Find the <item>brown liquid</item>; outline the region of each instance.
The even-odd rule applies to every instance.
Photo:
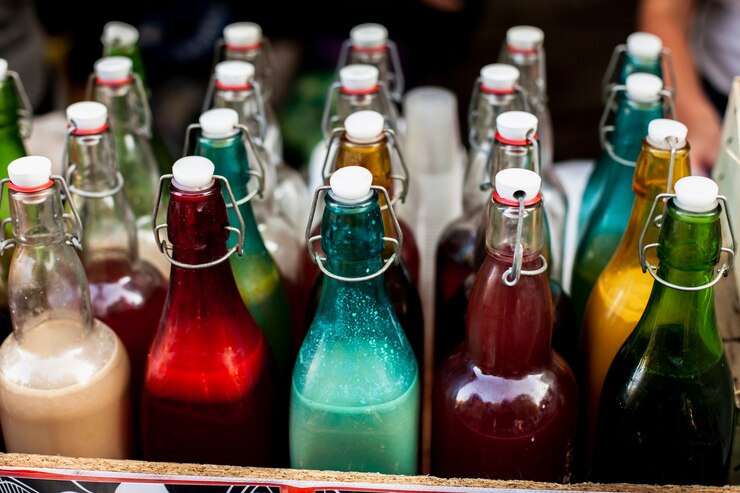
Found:
[[[130,368],[128,358],[122,344],[109,327],[99,322],[91,334],[85,335],[81,328],[61,319],[43,323],[25,334],[21,345],[13,334],[4,342],[0,351],[0,419],[8,452],[120,459],[129,458],[131,439],[129,397]],[[72,348],[61,352],[60,347]]]

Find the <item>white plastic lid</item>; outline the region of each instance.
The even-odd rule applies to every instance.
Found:
[[[177,160],[173,165],[172,171],[173,171],[175,185],[179,188],[194,190],[206,188],[212,184],[215,168],[214,164],[207,158],[199,156],[187,156]]]
[[[49,182],[51,176],[52,164],[48,158],[41,156],[27,156],[16,159],[8,165],[8,175],[12,184],[24,188],[31,188],[41,186]]]
[[[97,102],[89,101],[85,101],[72,104],[67,107],[66,112],[67,121],[75,126],[77,130],[92,130],[99,129],[105,125],[108,113],[107,108],[104,104]]]
[[[717,183],[707,177],[699,176],[689,176],[680,179],[676,182],[674,187],[676,195],[675,205],[684,210],[691,212],[706,212],[714,210],[718,204],[717,198],[719,191]]]
[[[519,70],[514,66],[506,64],[500,64],[496,63],[487,65],[482,68],[480,72],[481,81],[484,87],[495,90],[508,90],[513,89],[520,76]]]
[[[215,68],[215,76],[217,81],[227,86],[243,86],[248,84],[250,80],[254,77],[255,71],[254,65],[248,62],[236,60],[219,62]]]
[[[541,183],[541,179],[539,175],[533,171],[520,168],[512,168],[503,170],[496,174],[495,179],[495,189],[497,194],[502,198],[508,200],[517,200],[516,196],[517,192],[524,192],[524,198],[525,202],[535,198],[539,194]]]
[[[4,80],[6,78],[8,67],[8,63],[6,59],[2,58],[0,58],[0,80]]]
[[[676,148],[683,148],[686,144],[686,138],[688,131],[687,127],[682,123],[675,120],[667,119],[655,119],[649,123],[647,140],[652,146],[663,149],[671,149],[665,139],[669,137],[673,137],[677,139]]]
[[[94,72],[97,79],[112,82],[124,80],[132,74],[133,64],[131,58],[120,56],[113,56],[111,57],[104,57],[95,62],[94,67]]]
[[[350,141],[358,143],[366,143],[376,141],[383,132],[384,126],[384,119],[382,115],[375,111],[363,110],[351,114],[344,120],[344,126],[347,137]]]
[[[645,73],[634,73],[627,76],[626,81],[626,87],[628,98],[639,103],[648,103],[653,102],[659,99],[663,84],[662,80],[658,77],[654,75]]]
[[[237,132],[236,127],[239,122],[238,112],[230,108],[218,108],[205,111],[199,118],[199,123],[201,127],[203,136],[210,138],[223,138],[231,136]]]
[[[101,41],[105,45],[118,45],[129,46],[138,42],[139,36],[138,30],[132,25],[118,21],[110,21],[104,25]]]
[[[496,119],[496,131],[504,138],[510,140],[526,140],[529,133],[537,131],[538,120],[536,116],[530,113],[521,111],[511,111],[500,114]]]
[[[629,55],[642,60],[649,61],[654,60],[659,57],[663,47],[661,39],[657,36],[651,33],[643,32],[636,32],[629,35],[626,42],[627,52]]]
[[[349,90],[368,90],[378,86],[379,72],[375,66],[362,64],[349,64],[340,69],[339,76],[342,87]]]
[[[251,22],[238,22],[227,25],[223,30],[223,36],[227,45],[238,47],[247,47],[256,45],[262,41],[262,30],[259,24]]]
[[[372,174],[368,169],[358,166],[347,166],[336,171],[331,175],[329,180],[332,194],[341,201],[349,203],[355,203],[363,201],[370,195],[373,178]]]
[[[353,46],[360,48],[377,48],[383,46],[387,43],[388,35],[387,29],[382,25],[375,23],[366,23],[358,25],[351,29],[350,34],[350,39]]]
[[[506,37],[507,45],[515,49],[522,50],[533,50],[544,41],[544,32],[538,27],[522,25],[513,27],[507,30]]]

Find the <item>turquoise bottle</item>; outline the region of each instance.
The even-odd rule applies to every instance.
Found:
[[[608,96],[613,90],[615,86],[625,86],[628,76],[634,73],[644,73],[654,75],[662,80],[663,76],[661,55],[662,51],[662,43],[659,37],[653,34],[644,32],[636,32],[628,36],[626,44],[617,46],[605,74],[602,86],[603,93]],[[581,232],[586,226],[588,220],[593,214],[595,207],[609,180],[609,167],[603,165],[606,157],[603,149],[597,161],[587,183],[583,196],[579,212],[578,231]],[[620,104],[625,95],[622,93],[615,95]],[[614,76],[616,70],[616,81],[611,80]],[[605,112],[612,109],[607,105]]]
[[[327,190],[321,233],[321,245],[326,257],[317,260],[325,274],[318,309],[300,349],[293,373],[290,408],[290,444],[291,466],[295,468],[369,472],[412,475],[417,473],[417,450],[420,414],[420,379],[415,356],[391,305],[383,280],[383,268],[400,256],[400,244],[390,259],[383,261],[384,231],[377,190],[381,190],[388,203],[389,199],[382,187],[371,187],[373,176],[366,168],[350,166],[336,171],[330,178],[330,187],[318,188],[313,209],[322,190]],[[393,220],[399,235],[398,222]]]
[[[231,266],[240,294],[250,313],[268,340],[282,373],[287,376],[290,367],[289,348],[291,329],[291,308],[277,266],[267,249],[259,232],[250,201],[252,193],[248,191],[250,173],[243,132],[238,126],[238,116],[235,110],[222,108],[207,111],[200,116],[200,130],[194,143],[193,154],[211,159],[215,166],[216,174],[224,176],[232,186],[240,212],[245,224],[244,256],[231,256]],[[234,207],[228,207],[229,225],[238,228],[238,219]],[[236,242],[236,236],[231,234],[226,247],[231,248]]]
[[[612,134],[596,164],[596,168],[602,172],[604,189],[595,202],[591,217],[587,220],[577,246],[571,288],[571,292],[575,312],[580,321],[591,291],[601,272],[609,261],[619,245],[628,222],[634,200],[632,186],[635,164],[642,148],[642,141],[652,120],[663,118],[666,112],[664,102],[661,97],[662,81],[654,75],[638,73],[628,76],[624,98],[620,98]],[[623,93],[620,88],[613,95]],[[584,194],[584,202],[588,196]]]

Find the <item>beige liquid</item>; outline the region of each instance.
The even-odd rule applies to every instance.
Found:
[[[131,447],[131,432],[129,394],[130,371],[128,357],[120,341],[110,328],[98,321],[94,331],[86,336],[79,327],[64,321],[57,320],[43,323],[25,334],[20,345],[14,335],[8,337],[0,349],[0,421],[8,452],[119,459],[129,458]]]

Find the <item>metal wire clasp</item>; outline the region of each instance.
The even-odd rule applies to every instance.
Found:
[[[51,175],[50,178],[57,186],[61,188],[61,194],[68,204],[73,215],[63,212],[62,217],[69,229],[65,234],[65,243],[75,248],[79,251],[82,251],[82,246],[83,226],[77,209],[74,203],[70,198],[70,191],[64,178],[59,175]],[[2,220],[0,224],[0,256],[6,251],[16,246],[16,238],[6,238],[5,234],[6,226],[12,223],[12,218],[9,217]],[[9,178],[0,179],[0,204],[2,203],[5,186],[11,182]]]
[[[401,183],[401,192],[394,197],[392,201],[386,203],[394,206],[398,201],[405,202],[408,191],[409,179],[409,172],[401,149],[393,130],[389,128],[384,128],[383,131],[388,141],[389,146],[396,154],[401,167],[402,175],[392,174],[390,178]],[[332,172],[336,170],[335,161],[341,139],[345,132],[344,127],[338,127],[332,131],[324,161],[322,168],[322,175],[325,182],[327,182]],[[385,205],[380,208],[384,211]]]
[[[392,207],[390,209],[390,213],[393,225],[397,238],[384,236],[383,241],[394,245],[394,253],[385,261],[383,266],[377,271],[362,277],[352,278],[341,276],[333,273],[328,270],[324,264],[326,257],[313,248],[314,243],[321,240],[321,235],[311,235],[312,231],[312,226],[318,202],[321,196],[331,190],[331,186],[321,186],[315,190],[309,215],[305,235],[306,244],[309,254],[313,261],[325,275],[333,279],[344,282],[357,282],[368,281],[381,275],[387,271],[392,265],[400,262],[403,240],[403,234],[397,217]],[[385,187],[372,185],[370,188],[380,193],[385,197],[386,203],[390,203],[389,195]]]
[[[6,73],[10,79],[13,89],[17,96],[20,104],[20,106],[17,111],[19,119],[19,128],[22,139],[26,139],[30,137],[32,131],[33,121],[33,108],[27,93],[23,85],[20,77],[18,73],[9,69]]]
[[[244,90],[253,92],[256,101],[257,111],[254,117],[259,130],[259,134],[258,138],[261,146],[265,142],[267,134],[267,122],[266,111],[260,83],[254,77],[247,82],[251,87]],[[216,87],[216,76],[214,72],[211,77],[209,83],[201,110],[201,114],[213,108],[213,98]],[[241,119],[244,115],[240,115]]]
[[[86,198],[96,199],[100,199],[115,195],[123,189],[124,185],[124,179],[120,171],[116,171],[116,183],[112,188],[96,192],[88,191],[80,189],[74,186],[74,175],[77,171],[77,164],[70,162],[69,153],[69,148],[70,140],[74,134],[76,127],[73,122],[68,125],[65,135],[65,139],[62,158],[62,166],[66,169],[63,173],[70,192],[75,195]],[[110,128],[108,124],[105,131]]]
[[[393,101],[400,104],[403,96],[405,81],[398,51],[396,43],[389,39],[386,42],[386,46],[389,57],[392,70],[387,74],[389,81],[390,88],[389,88]],[[346,39],[342,44],[335,73],[338,79],[339,70],[350,63],[350,53],[353,47],[350,39]]]
[[[328,143],[331,138],[333,129],[339,126],[343,123],[343,118],[338,115],[333,109],[338,109],[338,99],[342,85],[340,81],[335,81],[330,86],[327,93],[326,102],[322,114],[321,127],[324,141]],[[384,116],[386,126],[395,131],[396,131],[398,118],[396,108],[392,101],[392,98],[386,85],[383,81],[378,81],[378,90],[361,95],[364,96],[370,96],[379,98],[381,108],[379,112]]]
[[[154,240],[162,253],[169,262],[173,265],[187,269],[205,269],[221,263],[229,259],[235,252],[240,258],[244,253],[244,219],[239,211],[239,207],[235,207],[236,200],[229,184],[229,180],[219,175],[213,175],[213,179],[223,182],[231,204],[225,205],[233,207],[239,225],[238,229],[232,226],[226,225],[226,229],[235,234],[236,234],[236,245],[230,248],[223,257],[211,261],[204,264],[188,264],[175,260],[170,253],[173,245],[161,237],[160,230],[167,230],[167,224],[157,224],[157,217],[162,200],[162,193],[164,190],[164,185],[167,180],[173,180],[174,176],[170,173],[159,178],[159,188],[152,218],[152,230],[154,233]]]
[[[611,57],[602,81],[602,86],[604,93],[602,98],[606,99],[613,87],[617,85],[613,80],[621,57],[627,52],[627,44],[620,44],[615,47]],[[662,60],[665,64],[668,70],[669,80],[663,77],[665,87],[674,98],[676,94],[676,79],[670,49],[663,47],[661,51]]]
[[[518,205],[518,212],[516,236],[513,261],[512,266],[505,271],[502,275],[502,280],[505,285],[509,287],[515,286],[519,281],[521,276],[536,276],[545,272],[548,267],[547,261],[543,255],[539,256],[542,263],[541,267],[535,270],[522,270],[523,258],[523,251],[522,240],[523,226],[525,211],[525,194],[520,192],[517,197]]]
[[[468,138],[471,149],[477,152],[486,152],[478,143],[482,140],[482,137],[487,140],[492,140],[493,134],[489,136],[479,136],[477,133],[479,113],[477,106],[481,91],[482,80],[479,76],[474,83],[472,93],[468,108],[468,127],[469,131]],[[514,87],[514,94],[521,99],[521,111],[531,112],[530,97],[525,89],[517,83]],[[490,130],[495,130],[496,121],[493,122],[494,127]]]
[[[626,93],[627,89],[625,85],[611,84],[607,99],[599,123],[599,135],[601,148],[607,152],[611,159],[618,163],[626,166],[635,167],[637,162],[622,157],[617,154],[610,140],[610,135],[615,131],[615,124],[608,124],[610,114],[616,113],[617,109],[616,98],[619,93]],[[663,102],[666,114],[666,118],[673,118],[675,114],[673,99],[673,93],[666,89],[662,89],[659,94],[663,98]]]
[[[257,170],[251,165],[247,171],[249,175],[257,178],[258,186],[256,190],[249,191],[245,196],[236,201],[232,201],[237,207],[249,202],[256,196],[262,198],[265,188],[265,162],[267,158],[265,149],[260,145],[256,144],[247,126],[239,123],[235,128],[240,131],[243,144],[251,151],[257,166]],[[202,130],[200,123],[194,123],[187,126],[183,149],[183,157],[188,155],[192,152],[191,144],[195,139],[190,136],[197,130]],[[232,203],[227,203],[227,208],[233,207]]]
[[[668,282],[657,275],[657,267],[650,264],[647,258],[647,251],[653,248],[657,248],[660,243],[651,243],[644,246],[644,239],[651,222],[650,219],[653,215],[659,201],[662,200],[667,203],[668,199],[677,197],[675,193],[662,193],[657,195],[652,204],[649,215],[641,233],[638,244],[640,263],[643,273],[648,272],[655,280],[668,287],[677,290],[690,292],[703,290],[712,287],[723,277],[727,277],[733,267],[735,254],[737,250],[737,245],[731,219],[730,210],[727,199],[724,195],[718,195],[717,198],[726,219],[731,240],[731,247],[721,247],[720,254],[725,252],[728,256],[728,261],[717,270],[717,275],[708,283],[698,286],[683,286]]]
[[[263,72],[262,79],[264,82],[264,92],[262,95],[265,100],[270,98],[274,80],[274,67],[277,66],[277,59],[271,42],[268,37],[262,36],[258,46],[254,48],[254,51],[259,51],[264,55],[266,62],[262,64]],[[220,61],[235,60],[241,60],[251,62],[255,67],[255,71],[260,70],[256,61],[256,56],[251,59],[247,57],[226,59],[226,53],[227,45],[223,37],[217,40],[214,46],[214,55],[212,67],[212,73],[215,69],[215,67]]]
[[[494,162],[494,153],[495,143],[489,148],[483,178],[480,184],[480,189],[483,191],[489,190],[494,188],[494,172],[497,168]],[[531,152],[532,158],[531,157],[533,171],[539,175],[541,175],[539,142],[538,141],[534,130],[530,130],[527,134],[526,141],[532,148]]]

